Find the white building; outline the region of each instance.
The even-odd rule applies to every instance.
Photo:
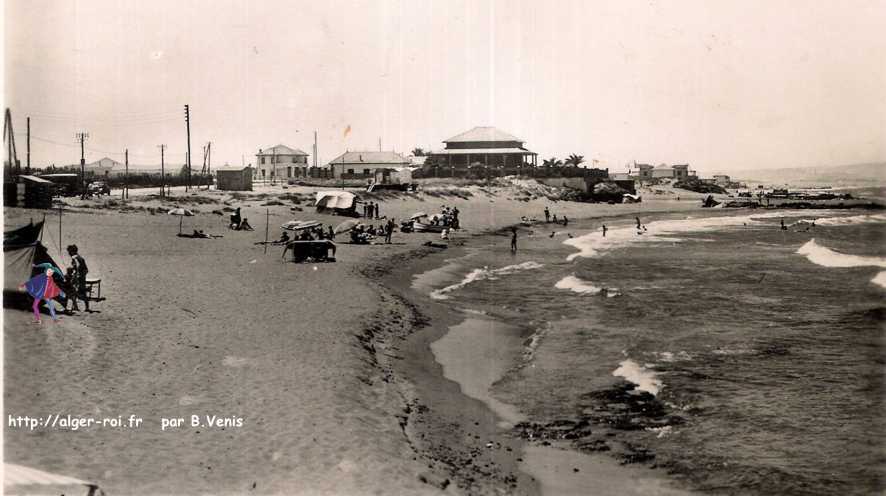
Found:
[[[308,168],[308,154],[298,149],[294,149],[279,143],[278,145],[264,149],[260,149],[256,155],[255,176],[256,180],[270,180],[279,179],[284,181],[290,178],[297,176],[297,168]]]

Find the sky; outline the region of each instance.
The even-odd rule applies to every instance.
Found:
[[[886,160],[886,1],[805,2],[785,1],[414,1],[110,0],[6,0],[4,16],[4,102],[12,111],[18,154],[24,164],[26,117],[31,117],[31,159],[34,166],[79,163],[78,131],[87,131],[86,162],[106,156],[120,161],[128,148],[132,165],[159,165],[161,144],[166,144],[169,163],[183,163],[187,148],[183,106],[190,106],[192,165],[202,166],[202,146],[212,141],[212,165],[254,163],[257,150],[280,143],[312,153],[314,130],[318,132],[320,165],[348,150],[390,150],[441,149],[443,140],[477,126],[494,126],[522,138],[539,159],[580,154],[591,164],[622,172],[628,163],[689,163],[702,174],[777,167],[835,165]]]

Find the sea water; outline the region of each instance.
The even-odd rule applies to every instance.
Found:
[[[504,236],[474,248],[453,279],[433,290],[433,297],[464,311],[522,329],[524,349],[489,390],[492,396],[538,424],[590,421],[595,439],[576,443],[575,448],[606,453],[624,463],[634,462],[662,469],[686,487],[706,492],[765,494],[868,494],[884,491],[884,343],[884,298],[886,291],[886,216],[872,212],[796,211],[731,213],[722,211],[640,220],[645,228],[637,229],[633,218],[606,220],[608,231],[604,239],[599,222],[582,222],[552,229],[542,225],[520,233],[517,254],[509,254]]]

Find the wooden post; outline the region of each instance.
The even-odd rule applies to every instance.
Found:
[[[122,197],[124,200],[128,198],[128,149],[125,149],[125,166],[124,183]]]
[[[267,250],[269,233],[269,209],[270,208],[266,209],[266,230],[265,237],[264,250],[264,254],[267,254]]]
[[[61,257],[62,251],[62,217],[63,207],[61,203],[59,206],[59,253]]]

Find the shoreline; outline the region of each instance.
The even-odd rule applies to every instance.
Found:
[[[434,475],[428,482],[444,489],[451,483],[472,494],[494,494],[503,490],[510,494],[586,494],[587,488],[592,486],[606,494],[690,494],[684,490],[672,487],[673,481],[653,467],[623,465],[611,456],[580,451],[566,443],[540,439],[534,442],[520,436],[518,424],[528,419],[512,407],[494,398],[482,380],[464,376],[475,370],[461,370],[449,375],[433,349],[453,356],[469,351],[474,359],[485,350],[468,350],[458,345],[459,329],[467,336],[473,326],[483,322],[499,326],[490,345],[502,344],[501,339],[520,344],[534,335],[509,326],[491,317],[470,315],[466,312],[455,313],[447,305],[416,290],[412,285],[416,276],[444,268],[449,262],[465,257],[472,246],[499,236],[509,226],[495,226],[472,235],[443,250],[415,250],[407,254],[405,264],[399,264],[401,256],[394,255],[380,264],[395,269],[378,281],[369,280],[401,302],[417,325],[406,333],[385,333],[379,338],[383,348],[396,350],[398,356],[387,358],[384,365],[409,393],[402,424],[404,433],[417,453],[432,462]],[[630,220],[635,212],[612,215],[596,215],[575,220],[615,219]],[[488,386],[494,384],[519,360],[517,352]],[[657,217],[679,214],[679,209],[643,213]],[[362,271],[367,278],[385,272],[377,268]],[[546,226],[540,222],[527,228]]]

